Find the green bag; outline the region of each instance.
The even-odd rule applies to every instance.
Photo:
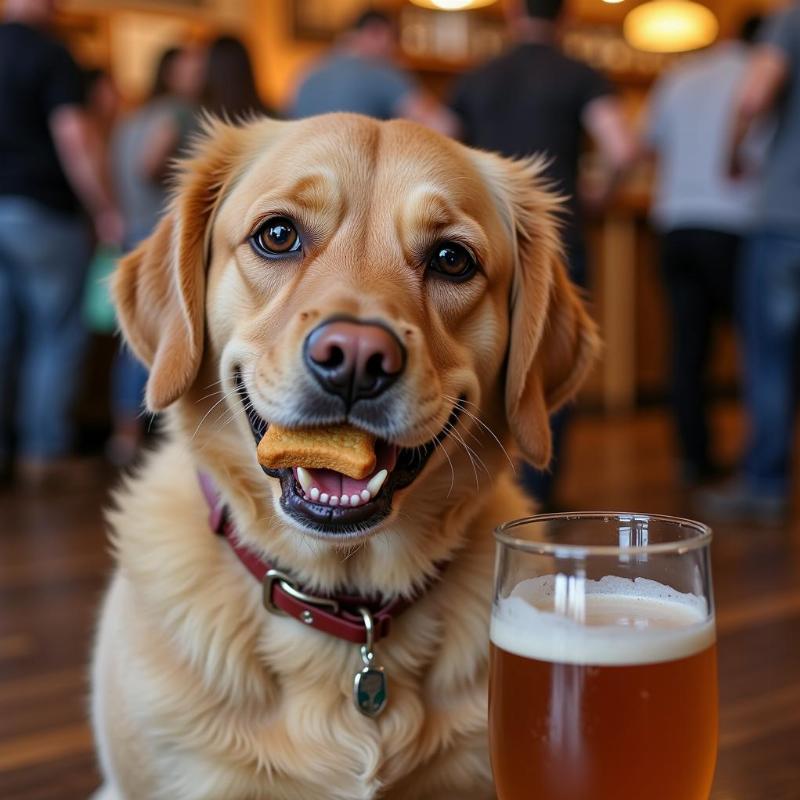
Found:
[[[110,297],[109,282],[112,273],[122,252],[117,247],[100,244],[96,250],[89,267],[85,289],[83,304],[83,318],[88,329],[94,333],[109,334],[114,332],[116,327],[116,312]]]

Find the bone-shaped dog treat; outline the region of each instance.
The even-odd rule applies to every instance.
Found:
[[[286,468],[303,467],[307,469],[327,469],[334,470],[355,479],[367,478],[376,466],[375,436],[347,425],[289,429],[270,424],[267,432],[258,444],[257,455],[260,465],[270,468]]]

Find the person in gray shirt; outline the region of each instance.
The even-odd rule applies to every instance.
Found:
[[[339,45],[308,72],[299,85],[290,113],[292,118],[301,118],[319,114],[344,111],[358,113],[384,120],[399,117],[409,118],[447,135],[453,134],[457,128],[454,115],[426,94],[407,73],[393,63],[396,46],[396,33],[393,21],[386,15],[375,10],[364,12],[344,35]]]
[[[195,49],[174,47],[165,51],[159,59],[150,95],[146,102],[119,123],[113,137],[111,153],[113,179],[123,212],[126,230],[125,247],[130,249],[151,234],[165,209],[169,199],[168,173],[172,159],[186,147],[192,134],[198,128],[196,103],[202,84],[205,64],[203,54]]]
[[[661,265],[672,324],[671,345],[672,401],[680,449],[680,480],[689,488],[718,474],[710,448],[705,382],[713,328],[718,319],[729,317],[733,309],[739,251],[743,235],[754,222],[755,180],[733,180],[728,171],[738,87],[746,72],[761,18],[751,16],[742,27],[739,41],[727,41],[677,64],[660,79],[651,95],[644,144],[657,155],[658,165],[652,220],[661,237]]]
[[[777,128],[760,175],[761,183],[756,200],[754,231],[746,244],[740,286],[740,300],[744,365],[744,398],[750,424],[749,438],[740,476],[730,485],[708,495],[704,504],[707,515],[768,523],[781,523],[788,515],[791,485],[790,472],[796,403],[797,343],[800,332],[800,3],[795,2],[769,19],[739,91],[732,163],[732,172],[743,175],[749,169],[741,143],[754,122],[772,112],[777,119]]]

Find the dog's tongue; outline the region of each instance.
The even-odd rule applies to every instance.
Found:
[[[303,490],[304,497],[311,501],[333,506],[356,506],[367,502],[377,495],[389,474],[395,467],[399,447],[379,440],[376,444],[376,464],[372,473],[363,479],[355,479],[334,470],[295,467],[293,471],[296,480]]]

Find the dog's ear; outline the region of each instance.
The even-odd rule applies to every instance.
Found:
[[[208,123],[191,156],[181,162],[172,202],[153,234],[122,260],[112,279],[112,294],[117,308],[119,323],[125,338],[135,354],[149,369],[146,397],[147,407],[154,412],[169,406],[188,389],[196,377],[202,357],[204,344],[204,312],[208,226],[239,149],[239,129],[216,121]]]
[[[558,231],[557,215],[560,205],[557,197],[545,187],[541,178],[542,162],[537,160],[513,162],[496,158],[493,172],[496,178],[501,168],[500,211],[515,241],[514,270],[510,300],[510,333],[505,390],[506,413],[511,430],[524,457],[538,468],[545,468],[550,462],[552,446],[549,419],[551,414],[575,394],[592,366],[600,346],[597,329],[576,288],[568,278]]]

